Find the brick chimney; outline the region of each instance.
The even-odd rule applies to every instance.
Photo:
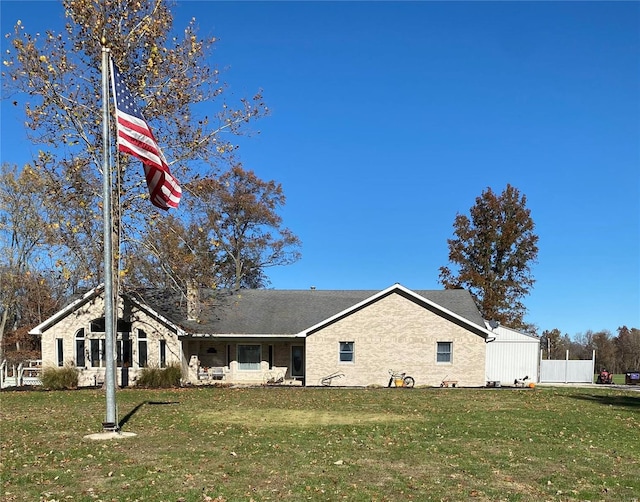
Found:
[[[187,316],[188,320],[193,321],[198,321],[201,309],[200,300],[199,288],[196,282],[192,280],[187,280],[187,291],[186,295],[187,303]]]

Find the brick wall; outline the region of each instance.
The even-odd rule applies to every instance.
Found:
[[[41,345],[43,366],[58,367],[58,339],[63,339],[63,355],[64,365],[76,365],[76,334],[80,329],[84,329],[85,339],[85,365],[77,367],[80,371],[79,386],[90,386],[98,384],[104,381],[105,367],[92,367],[88,355],[91,339],[104,338],[104,334],[95,334],[91,332],[91,321],[104,316],[104,309],[103,300],[101,296],[88,302],[59,321],[43,333]],[[159,344],[161,339],[166,340],[166,365],[177,363],[183,365],[183,372],[186,376],[187,365],[182,353],[180,343],[176,336],[167,329],[145,313],[129,305],[127,306],[128,320],[132,322],[130,338],[132,347],[132,360],[133,364],[128,371],[129,385],[133,385],[140,369],[138,365],[139,358],[138,349],[138,330],[142,330],[146,333],[147,347],[147,366],[158,366],[160,361],[160,353]],[[116,374],[117,385],[121,385],[123,376],[121,369],[117,367]],[[121,301],[118,308],[118,316],[122,317],[124,309]]]
[[[459,386],[481,386],[485,384],[485,343],[483,338],[394,292],[307,337],[306,342],[306,385],[318,385],[322,377],[338,371],[345,374],[344,378],[336,380],[334,384],[354,386],[387,385],[389,380],[389,369],[400,370],[414,377],[417,386],[439,386],[444,378],[457,380]],[[438,363],[436,360],[437,342],[453,342],[452,363]],[[354,342],[354,362],[348,363],[339,361],[339,348],[341,340]]]

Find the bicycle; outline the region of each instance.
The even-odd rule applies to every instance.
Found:
[[[411,388],[415,386],[415,381],[413,377],[409,376],[404,372],[398,372],[391,369],[389,371],[390,377],[388,387],[404,387]]]

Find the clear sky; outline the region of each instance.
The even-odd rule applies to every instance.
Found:
[[[174,9],[178,29],[195,16],[203,33],[219,38],[211,63],[221,69],[233,95],[240,98],[261,88],[272,114],[253,125],[260,134],[241,140],[240,160],[262,178],[280,181],[287,197],[283,220],[303,241],[302,259],[294,265],[267,270],[273,289],[383,289],[397,282],[411,289],[439,289],[438,268],[448,264],[447,239],[452,237],[455,213],[466,213],[487,186],[499,194],[509,182],[526,195],[540,240],[538,262],[532,267],[537,284],[525,301],[528,320],[541,330],[557,328],[571,336],[588,331],[640,325],[640,2],[235,2],[185,1]],[[59,2],[1,1],[2,33],[7,33],[19,17],[29,32],[49,28],[59,30],[63,13]],[[26,141],[18,111],[2,100],[2,162],[23,163],[33,150]]]

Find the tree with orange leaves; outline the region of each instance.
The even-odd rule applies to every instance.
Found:
[[[530,291],[535,281],[530,267],[536,261],[538,250],[538,237],[534,232],[534,223],[529,210],[526,206],[526,197],[516,188],[507,183],[505,190],[498,196],[489,187],[477,198],[474,206],[470,210],[470,216],[458,214],[454,221],[454,238],[448,240],[449,260],[456,268],[440,267],[440,281],[447,288],[467,288],[473,296],[483,317],[488,320],[494,320],[516,329],[527,328],[524,318],[526,311],[523,299]]]

